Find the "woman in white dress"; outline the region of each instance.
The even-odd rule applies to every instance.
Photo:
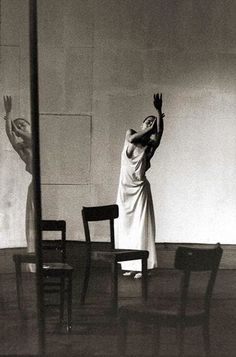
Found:
[[[26,171],[32,175],[32,141],[31,128],[30,124],[26,119],[22,118],[17,118],[13,120],[11,117],[12,104],[12,100],[11,96],[4,96],[4,105],[6,114],[4,118],[6,122],[5,123],[6,133],[12,146],[26,165]],[[35,210],[33,194],[32,181],[28,188],[26,207],[26,212],[25,225],[27,245],[27,251],[31,253],[35,251],[35,231],[34,222]],[[29,271],[35,272],[35,264],[28,264]]]
[[[164,127],[163,122],[164,115],[162,112],[162,94],[154,94],[154,105],[158,113],[158,118],[152,115],[145,118],[142,125],[141,130],[137,132],[130,128],[126,133],[124,147],[121,156],[121,166],[117,202],[119,209],[119,218],[116,220],[115,229],[116,248],[125,249],[149,250],[148,269],[154,269],[157,265],[157,259],[155,245],[155,221],[151,190],[149,182],[146,177],[146,172],[150,167],[150,161],[160,143]],[[134,278],[141,278],[141,260],[121,262],[122,270],[128,271],[122,275],[128,276],[134,274]]]

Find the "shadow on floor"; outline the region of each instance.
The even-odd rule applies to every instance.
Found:
[[[79,299],[82,272],[76,272],[73,279],[73,326],[71,334],[66,333],[66,324],[60,326],[58,322],[59,315],[57,309],[51,309],[46,311],[46,356],[86,356],[90,357],[101,356],[120,357],[117,348],[117,334],[118,328],[117,319],[111,314],[110,305],[109,273],[107,269],[93,271],[85,306],[80,306]],[[1,289],[0,300],[0,316],[2,323],[0,340],[1,344],[1,356],[17,356],[38,355],[38,334],[36,300],[35,278],[34,274],[24,273],[24,293],[25,309],[21,314],[17,307],[15,283],[15,276],[11,274],[0,274]],[[234,270],[221,270],[218,275],[212,301],[211,324],[212,357],[234,357],[236,353],[236,341],[235,337],[236,331],[236,275]],[[161,303],[166,300],[175,303],[179,282],[179,274],[173,270],[159,270],[149,278],[149,299]],[[127,356],[153,356],[152,347],[153,336],[148,325],[142,326],[137,323],[131,323],[129,327]],[[119,305],[141,302],[141,281],[120,275],[119,282]],[[201,331],[198,327],[186,331],[185,338],[185,356],[192,357],[200,357],[204,355]],[[161,345],[160,356],[172,357],[177,356],[175,329],[163,329],[161,335]],[[197,298],[202,281],[200,278],[196,285],[194,298]]]

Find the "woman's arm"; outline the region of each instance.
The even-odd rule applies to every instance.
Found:
[[[153,145],[155,145],[159,146],[163,132],[164,128],[164,123],[163,119],[165,116],[165,114],[163,113],[161,113],[158,118],[156,124],[156,125],[154,129],[154,133],[150,136],[150,140],[149,143],[153,143]]]
[[[12,123],[11,113],[12,105],[12,101],[11,96],[4,96],[3,98],[4,102],[4,106],[6,114],[4,118],[5,120],[5,127],[6,133],[14,149],[16,149],[17,144],[17,140],[16,137],[13,132]]]
[[[13,124],[11,116],[12,102],[11,96],[5,96],[3,97],[4,101],[4,106],[6,114],[4,118],[5,120],[5,127],[6,133],[12,146],[14,149],[19,155],[24,162],[25,162],[26,158],[24,152],[24,143],[19,142],[16,135],[13,130]]]
[[[164,123],[163,119],[165,115],[162,111],[162,94],[156,93],[158,94],[154,94],[154,99],[153,103],[158,113],[158,117],[155,128],[154,129],[154,133],[151,135],[147,150],[147,156],[149,160],[152,158],[156,150],[160,144],[162,136],[164,129]]]
[[[157,126],[156,132],[151,136],[147,146],[147,156],[149,160],[152,158],[156,150],[160,144],[164,128],[164,123],[163,118],[165,115],[163,112],[162,115],[160,119],[159,118],[159,123]]]

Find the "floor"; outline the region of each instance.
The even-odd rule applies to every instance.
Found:
[[[109,302],[109,269],[95,269],[92,273],[88,295],[84,306],[79,305],[79,294],[83,272],[76,272],[73,279],[73,325],[72,332],[68,334],[65,326],[60,326],[58,322],[58,311],[54,308],[46,312],[46,356],[102,356],[119,357],[119,352],[117,346],[117,319],[111,314]],[[25,308],[21,314],[17,307],[15,280],[14,274],[0,274],[0,317],[2,322],[0,332],[1,356],[17,356],[38,355],[37,312],[36,303],[35,275],[31,273],[24,273],[24,295]],[[219,270],[212,301],[211,316],[211,327],[212,357],[230,357],[236,356],[236,277],[235,270]],[[167,302],[175,303],[179,284],[179,273],[173,270],[160,270],[153,273],[149,280],[149,301]],[[148,325],[144,326],[132,323],[129,327],[127,356],[153,356],[152,349],[153,335]],[[141,301],[141,282],[130,277],[123,277],[120,273],[119,282],[119,304],[131,304]],[[193,328],[185,333],[185,356],[194,357],[204,356],[201,331],[199,328]],[[161,336],[161,345],[160,356],[177,356],[175,329],[163,329]],[[200,278],[195,283],[193,296],[196,300],[204,279]]]

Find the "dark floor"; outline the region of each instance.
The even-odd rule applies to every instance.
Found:
[[[55,308],[46,312],[46,356],[109,356],[118,357],[119,353],[117,349],[117,326],[116,319],[109,310],[109,271],[97,269],[93,273],[86,303],[83,307],[79,305],[79,295],[82,272],[74,274],[73,285],[73,326],[71,334],[67,334],[65,326],[60,327],[58,323],[58,312]],[[35,279],[34,274],[24,272],[24,289],[25,295],[24,299],[26,306],[22,314],[18,311],[15,286],[15,278],[13,274],[0,274],[0,315],[1,319],[0,340],[1,356],[7,355],[17,356],[38,355],[38,345]],[[221,270],[218,274],[212,302],[211,317],[211,327],[212,357],[236,356],[236,277],[235,270]],[[149,278],[149,299],[164,302],[169,301],[175,304],[179,281],[179,274],[173,270],[159,270]],[[144,326],[132,323],[129,328],[127,356],[152,356],[152,333],[148,325]],[[141,281],[128,277],[119,276],[119,304],[130,304],[141,301]],[[185,333],[185,356],[198,357],[204,356],[201,328],[192,328]],[[161,347],[160,356],[177,356],[175,329],[163,329],[161,336]],[[199,278],[194,288],[194,298],[198,297],[203,279]]]

